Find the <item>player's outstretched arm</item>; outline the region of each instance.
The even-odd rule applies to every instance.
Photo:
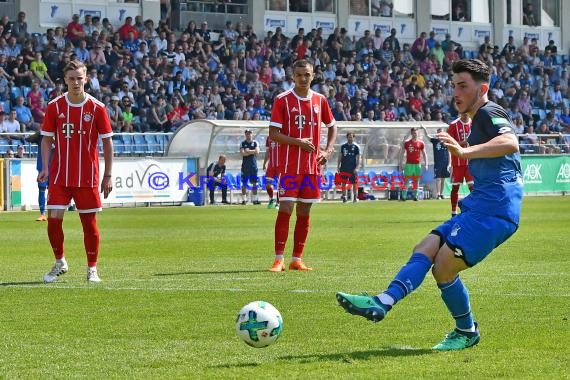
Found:
[[[443,132],[437,135],[446,145],[451,154],[461,158],[471,159],[484,158],[491,158],[500,157],[520,151],[516,135],[512,133],[505,133],[495,137],[487,142],[482,144],[464,147],[463,147],[454,139],[446,133]]]

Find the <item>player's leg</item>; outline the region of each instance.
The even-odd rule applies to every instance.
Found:
[[[242,205],[246,205],[248,200],[247,197],[247,188],[249,185],[249,178],[248,173],[247,173],[242,170],[241,175],[241,190],[242,202],[241,200]]]
[[[43,183],[38,183],[38,200],[40,215],[36,220],[37,221],[47,221],[46,212],[46,200],[47,182],[41,182]]]
[[[227,196],[228,186],[226,183],[222,183],[220,186],[222,195],[222,202],[223,204],[227,204],[228,203]]]
[[[320,177],[316,175],[306,175],[302,176],[298,176],[299,192],[296,208],[296,221],[294,235],[294,242],[292,258],[289,269],[294,270],[310,271],[312,269],[305,264],[303,260],[303,253],[309,231],[310,223],[310,212],[312,204],[320,201],[321,196],[319,183]]]
[[[97,188],[74,188],[73,195],[77,208],[82,226],[84,238],[84,244],[87,260],[87,280],[90,282],[101,282],[97,272],[97,265],[99,252],[100,236],[95,214],[102,209],[99,193]]]
[[[352,194],[353,200],[352,198],[353,203],[357,203],[358,201],[358,183],[357,179],[355,175],[351,175],[350,179],[352,186]]]
[[[468,166],[467,165],[465,172],[465,181],[467,184],[470,192],[472,192],[474,187],[474,179],[469,170]]]
[[[58,276],[65,274],[68,270],[68,266],[65,259],[64,246],[64,232],[62,227],[64,215],[71,201],[72,195],[68,188],[54,185],[50,188],[50,195],[47,202],[48,222],[47,230],[48,236],[55,260],[55,264],[49,272],[44,275],[44,282],[49,283],[54,282]]]
[[[268,209],[275,208],[275,203],[274,192],[273,183],[274,179],[273,178],[270,174],[271,174],[269,170],[268,170],[264,178],[265,183],[265,187],[269,200],[267,207]]]
[[[427,236],[414,248],[413,253],[408,261],[399,271],[389,285],[386,290],[375,296],[361,295],[353,295],[340,292],[336,295],[338,303],[348,312],[352,314],[362,316],[372,321],[377,322],[382,320],[394,305],[420,286],[432,266],[433,261],[440,245],[440,237],[432,233]]]
[[[296,177],[291,175],[282,175],[279,180],[279,186],[283,192],[280,201],[280,207],[276,219],[274,233],[274,238],[275,258],[273,264],[269,270],[273,272],[279,272],[285,270],[284,259],[284,253],[289,233],[289,223],[291,215],[298,198],[298,193],[299,187],[296,182]]]
[[[456,350],[470,347],[478,343],[480,338],[477,324],[474,320],[470,304],[469,292],[459,277],[460,272],[477,264],[486,258],[492,251],[496,247],[509,238],[518,229],[515,225],[503,219],[491,217],[468,210],[464,210],[461,214],[446,223],[448,230],[440,230],[442,238],[445,242],[435,258],[432,273],[441,292],[441,296],[455,322],[455,329],[433,348],[439,350]],[[486,239],[480,239],[483,235]]]
[[[257,171],[255,171],[254,175],[251,176],[251,182],[252,188],[251,186],[252,194],[252,202],[255,206],[260,204],[258,192],[258,182]]]
[[[456,167],[452,167],[451,178],[452,182],[452,186],[450,194],[451,212],[452,217],[457,215],[457,208],[459,197],[459,192],[460,186],[463,181],[464,173],[464,167],[458,166],[454,166]]]

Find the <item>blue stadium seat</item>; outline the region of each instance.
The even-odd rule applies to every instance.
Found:
[[[140,134],[135,134],[134,137],[134,154],[140,154],[138,155],[146,154],[148,153],[148,149],[146,141],[144,135]]]
[[[157,148],[158,144],[156,139],[156,135],[152,134],[145,134],[144,136],[147,146],[147,152],[152,154],[156,153],[158,149]]]
[[[122,155],[124,152],[124,145],[123,141],[119,139],[114,139],[113,142],[114,151],[115,155]]]
[[[156,135],[157,148],[156,153],[160,154],[164,154],[166,147],[167,143],[167,137],[166,135],[158,134],[160,135]]]
[[[123,154],[125,155],[129,155],[133,153],[134,149],[134,141],[132,135],[128,135],[124,134],[120,137],[122,137],[123,145]]]
[[[22,92],[20,88],[17,86],[12,86],[10,90],[10,96],[11,100],[14,100],[19,97],[22,96]]]
[[[7,113],[11,110],[10,101],[6,100],[1,102],[2,106],[2,110],[6,113]]]

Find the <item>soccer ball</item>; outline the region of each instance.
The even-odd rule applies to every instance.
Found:
[[[263,301],[254,301],[244,306],[239,312],[236,321],[236,333],[245,343],[253,347],[258,348],[266,347],[274,343],[282,333],[283,327],[283,321],[280,312],[274,306],[267,302]]]

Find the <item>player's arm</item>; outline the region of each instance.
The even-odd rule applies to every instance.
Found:
[[[54,140],[53,136],[44,135],[41,141],[41,150],[42,170],[38,175],[37,182],[43,182],[47,181],[49,173],[49,164],[50,158],[52,151],[52,145]]]
[[[423,159],[424,161],[426,171],[428,168],[428,158],[427,153],[425,147],[424,148],[421,152],[422,152]]]
[[[519,151],[518,139],[514,133],[503,133],[482,144],[463,147],[454,139],[446,133],[442,133],[437,136],[444,142],[451,154],[461,158],[471,159],[484,158],[490,158],[501,157]]]
[[[111,137],[102,138],[103,152],[103,156],[105,165],[103,178],[101,184],[101,191],[106,199],[112,190],[112,177],[113,155],[114,153],[112,139]]]
[[[242,146],[244,145],[240,146],[240,155],[241,157],[245,157],[250,155],[249,151],[250,150],[245,148]]]
[[[280,128],[270,125],[269,130],[269,136],[271,139],[279,144],[299,146],[302,150],[309,152],[315,152],[316,148],[311,139],[305,138],[296,138],[282,134]]]
[[[266,170],[267,166],[267,162],[269,161],[270,147],[266,146],[266,150],[265,153],[262,168],[263,166],[263,170]]]

